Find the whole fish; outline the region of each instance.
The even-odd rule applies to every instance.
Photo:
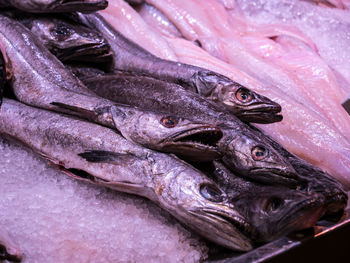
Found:
[[[7,232],[4,229],[0,227],[0,260],[2,263],[2,260],[6,260],[6,262],[20,262],[22,259],[22,253],[19,248],[14,242]]]
[[[56,57],[62,61],[80,61],[92,63],[101,63],[112,64],[112,54],[108,43],[101,34],[93,30],[82,25],[79,25],[62,16],[56,15],[49,15],[35,16],[18,13],[13,16],[28,28],[33,34],[37,36],[40,40]]]
[[[199,95],[183,89],[175,84],[147,77],[140,77],[126,73],[118,73],[120,74],[106,75],[84,80],[85,85],[102,97],[108,98],[117,102],[133,106],[137,106],[144,109],[168,113],[197,121],[208,123],[218,126],[223,133],[223,137],[220,140],[217,145],[222,154],[225,163],[238,174],[248,177],[252,180],[262,181],[268,184],[285,184],[293,187],[301,183],[293,167],[281,157],[277,151],[265,140],[263,135],[256,136],[253,130],[248,126],[240,121],[234,116],[221,107]]]
[[[252,249],[251,241],[248,234],[251,230],[251,226],[235,210],[234,205],[226,201],[226,196],[216,183],[200,172],[181,160],[171,156],[141,147],[125,139],[110,129],[99,125],[65,116],[49,111],[30,107],[15,101],[5,99],[0,117],[0,132],[8,135],[20,141],[40,155],[54,163],[68,174],[78,179],[105,186],[120,191],[143,196],[153,201],[166,210],[179,220],[210,240],[228,248],[243,251]]]
[[[72,12],[76,11],[87,12],[92,12],[106,8],[109,2],[105,0],[0,0],[0,7],[11,7],[16,8],[22,10],[26,12],[37,13],[46,13],[67,12]]]
[[[242,120],[247,122],[268,123],[276,122],[282,120],[282,116],[278,114],[281,110],[280,105],[250,90],[222,75],[209,70],[181,63],[169,61],[158,58],[124,37],[109,24],[98,14],[88,15],[78,14],[78,20],[96,30],[102,33],[109,43],[114,54],[114,69],[117,71],[127,71],[137,73],[181,85],[186,89],[199,94],[225,106],[231,112]]]
[[[263,242],[268,242],[291,232],[311,227],[317,222],[324,213],[326,209],[326,202],[325,197],[321,193],[300,191],[283,187],[276,187],[256,184],[236,176],[220,162],[214,161],[210,166],[205,167],[207,173],[225,192],[230,200],[241,214],[243,214],[248,221],[254,228],[253,240],[258,243]]]

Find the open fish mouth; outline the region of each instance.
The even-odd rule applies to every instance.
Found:
[[[278,227],[282,222],[290,222],[283,228],[287,228],[287,226],[290,226],[290,229],[299,230],[311,227],[318,221],[325,211],[326,207],[324,206],[322,201],[325,201],[320,196],[314,195],[308,199],[300,202],[292,207],[292,208],[285,213],[283,217],[279,220],[277,224],[277,228],[282,228],[283,226]]]
[[[247,251],[252,249],[250,234],[252,231],[252,226],[243,218],[236,215],[231,215],[228,213],[209,208],[202,208],[194,211],[189,211],[192,215],[207,223],[211,225],[216,229],[218,233],[222,232],[224,234],[220,237],[225,240],[226,239],[227,243],[221,245],[229,248],[238,250]]]
[[[208,161],[213,160],[219,158],[221,154],[217,148],[218,141],[222,138],[223,134],[219,128],[207,126],[196,128],[178,133],[162,141],[163,147],[162,147],[164,151],[169,151],[186,157],[187,156],[202,161]]]
[[[318,195],[314,195],[297,203],[293,204],[283,204],[285,212],[281,216],[277,216],[272,213],[269,217],[273,219],[266,225],[265,232],[263,226],[256,229],[257,231],[254,236],[254,240],[257,242],[268,242],[283,235],[287,234],[292,231],[302,230],[314,226],[324,213],[326,209],[323,203],[324,200],[325,199]],[[270,205],[270,200],[266,202],[266,205]],[[291,207],[288,209],[289,205]]]

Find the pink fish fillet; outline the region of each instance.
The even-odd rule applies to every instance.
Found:
[[[156,8],[148,4],[145,3],[136,9],[144,21],[155,31],[166,37],[179,37],[183,36],[181,34],[175,26],[174,24],[169,21],[167,17]]]
[[[294,87],[294,92],[309,99],[311,107],[318,107],[318,110],[332,122],[346,138],[350,141],[350,119],[348,115],[341,106],[342,101],[346,95],[339,86],[336,78],[333,72],[323,60],[316,54],[296,39],[286,36],[280,36],[273,39],[264,39],[253,37],[245,38],[247,46],[262,58],[284,69],[297,85]]]
[[[155,32],[147,25],[136,11],[128,4],[122,0],[109,0],[109,4],[107,8],[100,12],[109,23],[113,26],[122,34],[126,37],[138,44],[142,43],[142,46],[147,50],[153,54],[159,57],[170,60],[177,61],[176,55],[174,53],[169,47],[166,41],[162,37],[159,33]]]

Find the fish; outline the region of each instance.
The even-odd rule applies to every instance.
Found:
[[[106,8],[109,2],[105,0],[44,0],[46,1],[40,0],[0,0],[0,7],[11,7],[19,9],[26,12],[37,13],[45,13],[68,12],[72,12],[76,11],[87,12],[92,12],[100,10]]]
[[[176,62],[165,60],[157,57],[148,52],[138,45],[132,42],[123,36],[98,14],[85,15],[77,13],[75,19],[102,33],[109,43],[114,54],[114,67],[115,71],[127,71],[137,73],[180,85],[187,90],[197,93],[218,103],[223,105],[231,112],[243,121],[261,123],[270,123],[277,122],[282,120],[280,105],[261,95],[254,92],[234,81],[218,73],[198,67]]]
[[[252,235],[254,243],[262,243],[271,241],[291,232],[304,229],[309,228],[315,225],[325,212],[326,208],[326,201],[322,193],[302,191],[283,187],[270,186],[258,184],[245,180],[235,175],[220,161],[215,161],[206,165],[202,171],[206,170],[206,174],[216,182],[225,192],[231,202],[235,204],[236,209],[243,215],[253,227],[254,231]]]
[[[21,262],[23,255],[20,249],[16,243],[15,245],[15,243],[7,232],[4,228],[0,227],[0,257],[1,263],[3,259],[7,262]]]
[[[64,62],[74,62],[98,63],[106,63],[107,65],[112,63],[112,54],[108,43],[101,34],[82,25],[79,25],[62,16],[56,15],[39,15],[34,16],[26,14],[20,13],[13,15],[16,20],[19,21],[29,29],[46,47],[52,53],[60,60]]]
[[[218,149],[222,154],[223,161],[232,169],[239,174],[253,180],[262,181],[269,184],[286,184],[294,187],[300,183],[297,174],[292,166],[282,158],[279,154],[270,144],[265,142],[263,135],[255,136],[254,131],[234,116],[226,111],[220,106],[211,101],[206,99],[199,95],[183,89],[175,84],[147,77],[142,77],[122,72],[118,74],[105,75],[83,80],[85,85],[100,96],[116,102],[138,107],[146,110],[150,110],[162,112],[186,118],[190,120],[209,123],[218,127],[224,134],[217,144]]]
[[[50,161],[56,168],[77,179],[116,190],[146,197],[167,211],[180,221],[204,237],[223,246],[234,250],[245,251],[251,250],[252,246],[249,234],[251,227],[241,215],[235,211],[234,205],[226,201],[226,195],[217,184],[202,173],[188,164],[174,156],[150,150],[139,146],[125,139],[111,129],[82,120],[59,114],[54,112],[28,106],[14,100],[4,99],[0,120],[0,132],[22,143],[42,157]]]

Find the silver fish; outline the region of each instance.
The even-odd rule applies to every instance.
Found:
[[[140,147],[133,143],[128,141],[108,128],[88,122],[60,115],[52,112],[30,107],[15,101],[4,99],[0,120],[0,132],[8,135],[20,141],[37,153],[54,163],[68,174],[78,179],[98,184],[120,191],[143,196],[153,201],[166,210],[179,220],[210,240],[231,249],[245,251],[252,249],[251,241],[248,234],[252,228],[241,215],[236,212],[234,205],[228,202],[226,195],[215,182],[188,164],[174,157]]]
[[[11,7],[16,8],[22,10],[26,12],[37,13],[44,13],[65,12],[72,12],[76,11],[87,12],[92,12],[106,8],[109,2],[105,0],[0,0],[0,7]]]

